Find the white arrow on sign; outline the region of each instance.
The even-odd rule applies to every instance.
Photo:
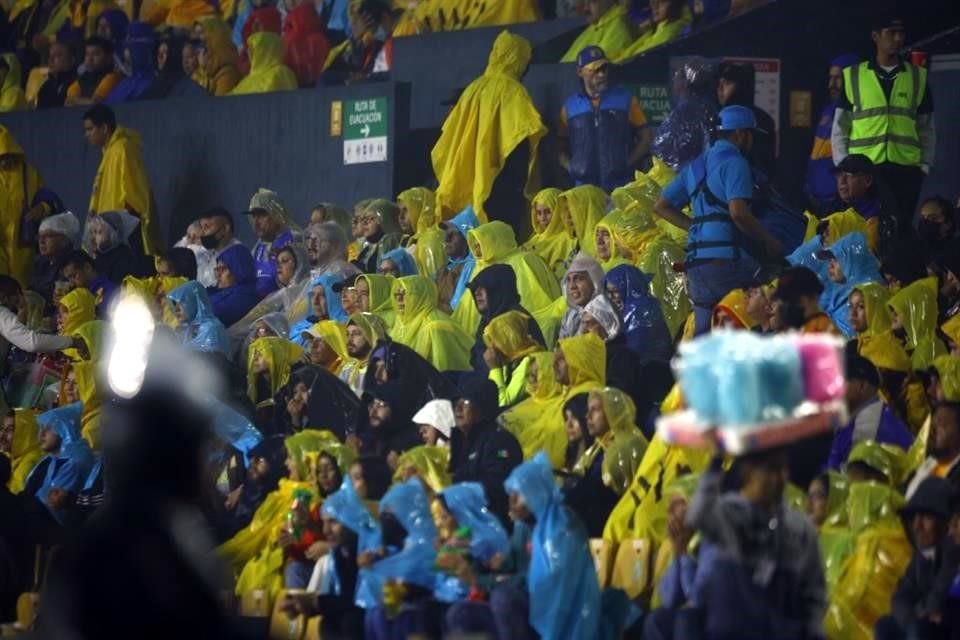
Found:
[[[360,130],[364,137],[368,137],[370,132],[370,128],[368,124],[365,124]]]

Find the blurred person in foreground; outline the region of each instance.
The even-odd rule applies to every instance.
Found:
[[[43,637],[70,638],[140,637],[145,638],[195,637],[200,638],[238,637],[235,629],[230,631],[218,597],[224,586],[202,512],[205,447],[211,436],[211,415],[203,407],[196,390],[207,388],[210,380],[203,366],[173,344],[170,339],[157,337],[144,354],[146,368],[143,385],[132,398],[113,397],[104,416],[102,436],[106,502],[56,559],[42,597],[47,606],[40,625]],[[126,348],[127,363],[136,371],[136,357]],[[175,377],[190,370],[189,380]]]

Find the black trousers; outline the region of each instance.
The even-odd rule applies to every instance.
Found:
[[[925,177],[925,175],[919,166],[907,166],[887,162],[877,165],[877,176],[881,182],[887,186],[896,201],[896,215],[898,223],[900,229],[909,229],[913,227],[914,214]]]

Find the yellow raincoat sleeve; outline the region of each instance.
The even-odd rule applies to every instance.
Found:
[[[97,377],[97,363],[90,361],[73,363],[73,370],[76,377],[77,388],[83,408],[81,416],[81,434],[93,451],[99,451],[99,440],[102,412],[102,396],[98,388]]]
[[[25,246],[20,242],[21,222],[25,206],[31,202],[43,185],[41,177],[34,167],[27,163],[23,150],[8,130],[0,124],[0,155],[12,155],[19,156],[19,161],[14,168],[7,170],[0,169],[0,233],[0,270],[18,280],[22,286],[26,286],[32,266],[34,251],[32,246]],[[23,201],[27,196],[27,203]]]
[[[249,74],[244,78],[230,91],[229,95],[255,94],[294,90],[298,87],[296,76],[290,68],[283,64],[283,44],[280,35],[270,32],[258,32],[253,34],[248,38],[247,43],[251,61],[251,69]]]
[[[144,248],[148,255],[160,255],[161,248],[153,216],[152,195],[142,153],[142,142],[139,134],[132,130],[118,126],[104,148],[102,158],[95,177],[89,205],[89,213],[96,214],[119,210],[126,210],[140,219],[140,229]]]
[[[15,409],[14,428],[10,452],[11,476],[6,487],[14,494],[19,493],[24,489],[28,475],[44,455],[40,447],[38,436],[38,427],[35,414],[29,409]]]
[[[481,76],[468,85],[443,124],[440,137],[431,154],[432,165],[439,184],[436,194],[438,206],[445,217],[473,204],[478,220],[486,222],[487,216],[484,205],[492,190],[495,179],[503,168],[509,155],[524,141],[529,142],[529,159],[526,188],[529,193],[537,174],[539,142],[547,132],[539,113],[519,79],[529,63],[532,51],[530,42],[505,30],[498,36],[493,45],[486,70]]]
[[[0,112],[8,112],[26,110],[28,106],[25,94],[21,86],[21,68],[19,62],[14,54],[7,53],[0,56],[9,67],[0,86]]]
[[[575,62],[580,51],[588,46],[599,46],[610,59],[616,60],[622,51],[629,47],[634,40],[625,5],[617,1],[595,24],[589,25],[577,38],[559,62]]]

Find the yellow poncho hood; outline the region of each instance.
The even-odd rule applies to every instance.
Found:
[[[438,292],[435,283],[429,278],[422,276],[407,276],[395,280],[392,289],[396,319],[391,334],[394,340],[411,348],[434,365],[440,371],[456,370],[463,371],[470,369],[470,351],[473,341],[452,319],[437,308]],[[404,302],[402,311],[395,299],[398,291],[404,291]]]
[[[253,373],[254,362],[261,354],[267,364],[267,373],[269,377],[270,399],[274,397],[282,387],[289,382],[292,365],[299,361],[303,353],[303,348],[287,340],[277,337],[261,337],[254,341],[249,348],[247,371],[248,379],[248,395],[253,402],[257,403],[257,375]],[[258,401],[268,400],[268,398],[263,398]]]
[[[714,308],[714,318],[716,318],[717,311],[724,311],[738,321],[742,328],[747,329],[752,329],[757,325],[757,321],[747,312],[747,301],[745,292],[741,289],[732,290],[720,300]]]
[[[602,466],[602,479],[604,484],[619,495],[623,494],[632,481],[636,471],[649,443],[636,424],[636,408],[632,399],[624,392],[616,388],[606,387],[602,389],[591,391],[589,395],[599,397],[602,402],[607,422],[612,438],[602,445],[605,451]]]
[[[564,222],[558,207],[558,202],[561,190],[554,188],[546,188],[537,193],[531,204],[531,228],[535,232],[522,247],[535,253],[545,260],[548,266],[558,277],[562,275],[564,270],[564,264],[576,245],[575,241],[567,234]],[[536,209],[537,205],[547,208],[551,211],[550,221],[544,229],[537,222]]]
[[[960,346],[960,314],[958,314],[953,316],[943,323],[941,327],[942,332],[956,345]]]
[[[501,414],[498,421],[502,426],[516,437],[523,450],[525,459],[529,459],[538,451],[547,447],[547,443],[553,443],[557,440],[554,434],[558,431],[563,435],[563,386],[556,380],[554,368],[554,353],[547,351],[533,353],[526,389],[528,397],[510,409]],[[565,448],[565,443],[561,441],[560,451],[546,450],[552,465],[556,468],[562,467]]]
[[[618,207],[605,216],[597,226],[609,229],[615,248],[613,253],[625,256],[628,261],[634,264],[642,262],[653,242],[661,233],[655,222],[653,215],[638,202],[632,202],[623,207]]]
[[[254,94],[293,90],[298,87],[296,76],[290,68],[283,64],[283,44],[280,34],[262,31],[251,34],[247,41],[251,64],[250,73],[237,84],[229,94],[233,95]]]
[[[387,330],[383,321],[379,316],[371,313],[363,312],[356,312],[349,317],[348,324],[353,324],[361,331],[371,348],[371,349],[381,340],[385,338],[387,334]]]
[[[96,300],[92,293],[85,288],[77,288],[64,295],[59,302],[66,310],[60,335],[69,336],[74,335],[80,326],[96,318]]]
[[[866,337],[875,336],[891,330],[891,322],[887,304],[891,295],[888,288],[879,283],[872,282],[856,286],[853,291],[860,292],[863,296],[867,319],[867,329],[858,336]]]
[[[886,369],[891,371],[907,373],[913,369],[910,357],[901,343],[891,331],[888,331],[877,335],[861,338],[859,342],[859,354],[869,360],[879,369]]]
[[[103,155],[94,182],[88,210],[95,214],[121,210],[127,211],[137,216],[140,222],[140,229],[145,249],[150,256],[159,255],[160,247],[155,237],[150,185],[143,161],[142,142],[139,133],[118,125],[103,149]]]
[[[337,374],[345,361],[349,359],[349,355],[347,351],[347,340],[345,327],[337,322],[332,320],[323,320],[311,326],[307,332],[312,336],[323,340],[327,345],[337,356],[337,360],[329,368],[333,373]]]
[[[494,348],[505,356],[512,363],[543,348],[529,334],[529,315],[516,311],[509,311],[494,317],[485,328],[482,336],[485,346]]]
[[[604,341],[591,333],[559,339],[558,348],[562,352],[567,364],[569,381],[568,385],[567,398],[605,384],[606,366],[606,351]]]
[[[605,273],[614,267],[624,264],[633,264],[622,256],[616,239],[615,230],[626,224],[630,224],[629,217],[623,210],[615,208],[608,212],[597,224],[594,229],[594,241],[597,248],[597,254],[596,258]],[[609,254],[605,257],[601,255],[597,239],[601,230],[606,232],[608,236]]]
[[[1,54],[0,57],[7,65],[8,69],[0,87],[0,112],[9,112],[13,111],[26,110],[28,106],[24,92],[21,86],[21,66],[15,54],[10,53]]]
[[[0,217],[3,221],[3,237],[0,241],[0,270],[15,278],[25,287],[33,266],[34,247],[20,245],[20,225],[25,205],[24,196],[31,202],[42,185],[42,179],[34,167],[27,162],[22,148],[7,128],[0,124],[0,156],[7,155],[19,156],[19,162],[11,169],[0,169]]]
[[[592,185],[582,185],[561,193],[559,197],[559,204],[560,214],[567,230],[568,237],[577,241],[581,250],[596,259],[595,227],[606,213],[607,201],[607,194],[601,189]]]
[[[460,0],[424,0],[418,3],[394,3],[395,7],[412,4],[416,6],[409,20],[418,26],[416,30],[409,26],[408,30],[450,31],[488,26],[496,26],[530,22],[541,19],[537,4],[531,0],[513,0],[502,2],[464,3]],[[394,37],[400,35],[395,30]]]
[[[532,51],[531,45],[526,39],[503,30],[494,42],[486,69],[482,75],[468,85],[443,124],[441,135],[431,154],[433,169],[439,183],[436,195],[441,212],[447,216],[472,204],[479,220],[485,223],[487,216],[484,205],[492,190],[493,184],[511,152],[525,140],[529,142],[529,159],[526,190],[530,189],[536,175],[539,142],[546,133],[538,111],[519,79],[529,63]]]
[[[447,261],[444,232],[438,226],[440,219],[434,192],[424,187],[415,187],[400,193],[397,197],[398,204],[406,210],[408,219],[414,233],[408,242],[414,243],[413,256],[420,274],[436,279],[437,274],[446,266]]]
[[[934,358],[945,353],[945,347],[936,335],[938,310],[937,297],[937,286],[935,278],[926,278],[910,284],[892,296],[887,303],[889,308],[898,315],[906,336],[906,349],[913,352],[911,358],[914,370],[926,370],[932,363]]]
[[[39,430],[34,412],[29,409],[15,409],[14,428],[10,453],[10,460],[12,472],[11,477],[7,484],[8,489],[13,493],[18,493],[23,490],[28,476],[44,454],[40,447],[38,437]]]
[[[394,483],[402,482],[414,475],[418,477],[434,492],[439,492],[453,483],[448,469],[449,465],[450,450],[444,447],[422,445],[409,450],[399,456],[393,478]]]

